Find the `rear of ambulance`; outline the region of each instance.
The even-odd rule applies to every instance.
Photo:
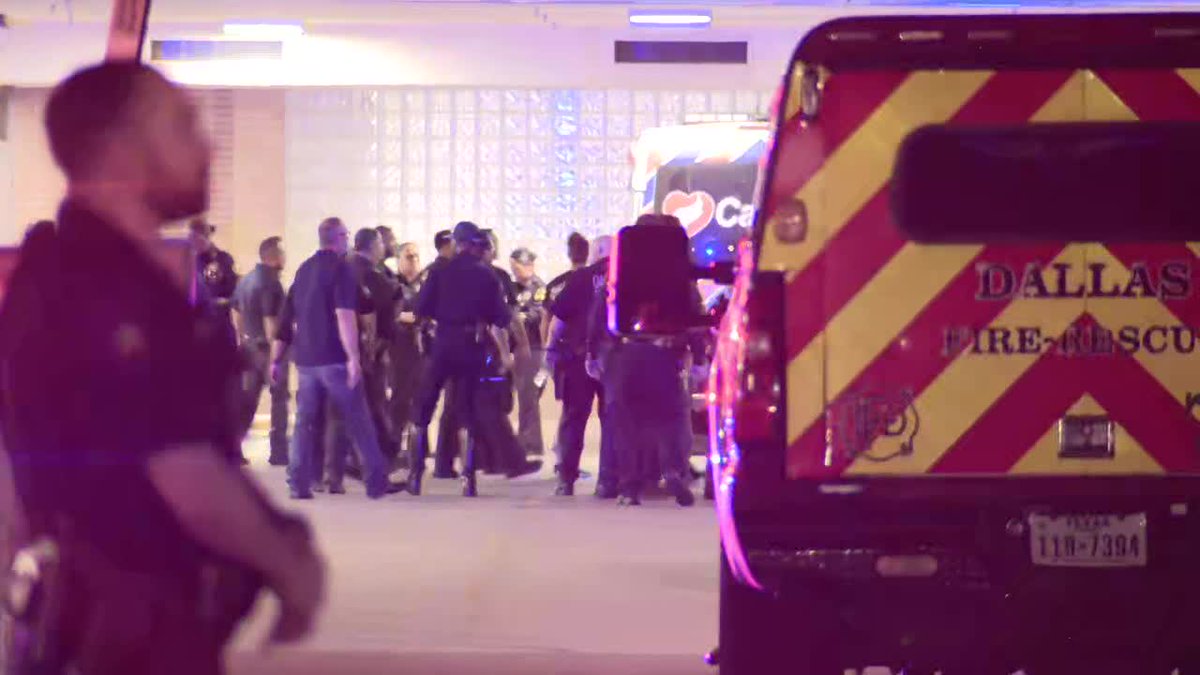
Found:
[[[1200,258],[1200,147],[1200,15],[1144,15],[861,18],[824,24],[802,40],[787,79],[761,195],[755,244],[746,248],[713,377],[718,398],[712,421],[723,549],[721,668],[730,673],[832,672],[872,665],[944,669],[948,672],[1072,672],[1099,667],[1146,674],[1200,666],[1200,530]]]

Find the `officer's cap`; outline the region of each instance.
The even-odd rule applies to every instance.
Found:
[[[457,224],[453,231],[453,237],[456,242],[463,243],[477,243],[482,237],[482,232],[477,225],[469,221],[462,221]]]
[[[533,264],[536,260],[536,254],[526,247],[521,247],[514,250],[511,255],[511,259],[519,264],[528,265]]]

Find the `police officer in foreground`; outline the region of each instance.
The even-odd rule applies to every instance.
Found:
[[[195,218],[189,224],[189,241],[196,257],[196,269],[199,277],[198,294],[201,304],[212,312],[219,320],[221,325],[234,340],[237,336],[231,317],[233,297],[238,281],[233,258],[230,254],[218,248],[211,238],[216,228],[202,218]]]
[[[286,262],[281,237],[273,236],[262,241],[259,247],[260,263],[237,283],[233,298],[233,318],[239,337],[239,346],[249,365],[244,381],[246,397],[244,427],[249,429],[257,410],[264,386],[270,381],[270,353],[271,343],[278,329],[278,321],[286,296],[281,280],[281,272]],[[285,369],[284,376],[279,383],[270,383],[270,446],[269,463],[274,466],[286,466],[288,459],[288,410],[290,397]]]
[[[514,369],[514,381],[518,410],[518,438],[526,455],[539,456],[544,455],[544,444],[541,425],[540,402],[545,383],[545,352],[542,328],[546,311],[544,305],[546,295],[545,284],[535,273],[536,256],[530,249],[522,247],[514,250],[510,257],[510,263],[516,288],[518,317],[524,325],[529,351],[517,357]]]
[[[458,251],[454,258],[430,273],[417,299],[416,315],[437,322],[428,376],[418,399],[408,489],[414,495],[420,494],[425,457],[428,453],[428,428],[441,390],[448,381],[454,384],[454,398],[449,402],[475,438],[483,433],[473,405],[485,364],[488,340],[495,338],[494,333],[508,326],[512,319],[512,313],[504,298],[499,279],[482,259],[487,241],[477,225],[463,221],[454,228],[454,238]],[[473,444],[468,442],[464,459],[464,496],[475,497],[477,493]]]
[[[586,425],[597,403],[600,411],[601,433],[600,464],[595,496],[604,500],[617,497],[618,477],[617,458],[613,445],[612,424],[608,413],[609,401],[600,379],[589,374],[587,366],[590,347],[593,360],[600,360],[602,347],[596,339],[589,339],[592,311],[598,299],[603,297],[612,239],[609,235],[597,238],[592,247],[593,259],[591,264],[572,273],[561,292],[549,308],[554,317],[551,326],[551,350],[555,364],[555,386],[557,394],[564,404],[558,430],[559,474],[556,494],[562,496],[574,495],[574,484],[580,476],[579,466],[584,444]]]
[[[680,506],[691,506],[696,500],[689,486],[688,448],[683,448],[683,430],[688,426],[689,396],[684,384],[683,371],[688,342],[685,338],[641,339],[615,338],[611,350],[599,370],[610,396],[610,418],[615,435],[614,442],[620,453],[620,480],[618,505],[639,505],[649,476],[663,478],[667,488]],[[650,215],[639,217],[636,227],[683,227],[674,216]],[[605,296],[599,295],[593,303],[592,334],[602,334],[605,321]],[[698,293],[695,313],[700,314]]]
[[[188,96],[152,69],[136,62],[111,62],[78,71],[54,89],[44,111],[51,152],[68,181],[56,228],[41,229],[26,238],[0,314],[0,371],[6,385],[0,405],[4,446],[15,468],[12,478],[28,536],[53,553],[55,572],[35,594],[38,636],[48,648],[28,655],[27,672],[91,675],[217,675],[223,671],[223,648],[264,585],[276,593],[282,610],[273,639],[295,641],[309,633],[323,594],[323,566],[300,519],[280,513],[237,462],[239,437],[235,404],[239,370],[234,343],[212,318],[188,305],[189,281],[162,262],[160,231],[165,225],[207,209],[209,151]]]

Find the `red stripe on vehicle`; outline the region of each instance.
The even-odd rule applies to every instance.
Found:
[[[786,171],[778,171],[773,180],[772,194],[790,196],[799,191],[817,172],[826,159],[860,127],[909,76],[907,71],[840,72],[829,79],[823,92],[819,118],[815,123],[805,123],[797,116],[782,123],[774,151],[777,156],[790,158]]]
[[[1143,121],[1175,121],[1200,119],[1200,95],[1176,71],[1159,69],[1149,70],[1101,70],[1096,73],[1106,85]]]
[[[914,319],[878,357],[852,381],[828,409],[837,411],[863,393],[895,393],[909,389],[916,400],[968,346],[944,353],[945,330],[949,327],[965,326],[976,329],[984,328],[1008,307],[1009,301],[977,301],[978,279],[976,264],[984,262],[1021,270],[1031,263],[1049,264],[1063,249],[1062,245],[1019,246],[988,246],[930,303]],[[804,466],[804,473],[819,471],[837,475],[847,468],[854,459],[838,454],[831,467],[823,467],[825,436],[824,424],[817,423],[806,429],[791,451],[791,456]],[[836,343],[829,346],[830,358],[836,358]]]
[[[1166,471],[1200,470],[1200,459],[1193,451],[1193,443],[1200,430],[1181,404],[1129,354],[1069,356],[1047,351],[1028,369],[930,469],[930,473],[1007,473],[1084,394],[1091,395],[1115,423],[1121,424]],[[1090,315],[1085,314],[1072,325],[1078,328],[1098,325]]]
[[[788,285],[786,297],[787,307],[796,309],[787,313],[786,333],[789,359],[799,355],[825,326],[902,247],[905,241],[893,223],[888,208],[888,192],[885,186],[828,242],[820,253]],[[957,125],[979,125],[1028,120],[1070,80],[1071,71],[1025,72],[998,72],[951,118],[950,123]]]

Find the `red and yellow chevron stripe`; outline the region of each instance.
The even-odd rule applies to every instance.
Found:
[[[791,100],[777,140],[774,178],[765,195],[767,215],[787,200],[802,199],[810,216],[807,240],[796,243],[779,242],[769,228],[763,234],[758,268],[787,272],[786,304],[788,473],[793,478],[843,475],[1156,473],[1200,471],[1200,427],[1184,405],[1190,391],[1200,391],[1200,368],[1193,353],[1122,353],[1091,357],[1063,355],[1054,350],[998,356],[945,348],[946,326],[1036,326],[1046,337],[1091,327],[1181,325],[1200,329],[1200,296],[1178,299],[1085,297],[1053,300],[1018,297],[1010,301],[977,301],[978,264],[986,262],[1022,271],[1028,264],[1103,264],[1115,278],[1126,278],[1135,263],[1155,267],[1180,260],[1200,270],[1199,245],[1141,245],[922,246],[906,241],[889,220],[888,187],[894,154],[904,137],[924,124],[982,125],[1064,121],[1200,120],[1200,70],[853,72],[827,76],[818,120],[802,123]],[[838,451],[837,416],[867,395],[902,391],[908,395],[921,425],[910,450],[899,447],[904,437],[874,437],[866,457]],[[1111,461],[1059,459],[1055,423],[1069,412],[1107,414],[1117,427],[1118,457]]]

